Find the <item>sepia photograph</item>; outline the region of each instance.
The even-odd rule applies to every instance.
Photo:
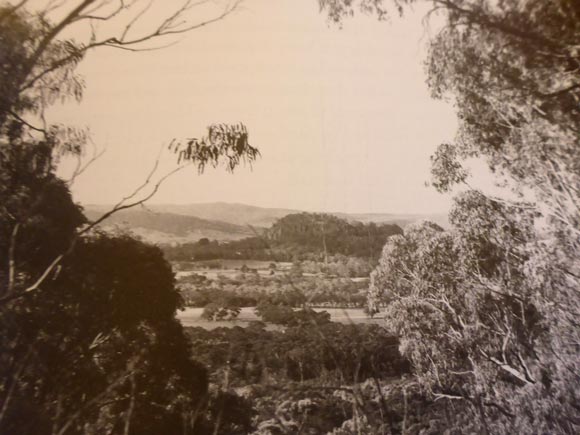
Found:
[[[580,0],[0,0],[0,435],[580,435]]]

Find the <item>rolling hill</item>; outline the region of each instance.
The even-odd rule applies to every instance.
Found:
[[[220,221],[245,226],[261,227],[265,228],[269,227],[279,219],[290,214],[300,213],[306,210],[302,210],[279,208],[267,208],[235,203],[214,202],[216,203],[201,203],[181,205],[174,204],[152,205],[147,207],[157,212],[171,213],[189,216],[195,216],[203,219]],[[406,214],[384,213],[354,213],[330,212],[331,215],[351,221],[369,222],[395,224],[402,226],[421,220],[430,220],[444,227],[448,227],[447,214]]]
[[[156,211],[141,208],[124,210],[113,215],[103,223],[102,228],[107,229],[119,228],[130,231],[145,240],[152,243],[163,243],[176,244],[190,242],[195,242],[202,238],[215,239],[220,241],[241,239],[255,234],[251,227],[215,220],[208,220],[193,216]],[[99,206],[86,206],[85,212],[90,221],[98,218],[108,208]]]
[[[297,210],[277,208],[265,208],[243,204],[233,203],[216,202],[214,203],[201,203],[181,205],[174,204],[152,205],[149,208],[158,212],[164,212],[190,216],[195,216],[199,218],[210,220],[217,220],[243,226],[251,225],[252,226],[265,228],[269,227],[277,220],[289,214],[298,213],[302,210]]]
[[[277,220],[290,214],[301,213],[302,210],[275,208],[266,208],[242,204],[217,202],[214,203],[149,205],[145,208],[133,209],[122,211],[108,219],[103,227],[108,229],[116,227],[131,231],[145,240],[154,243],[169,243],[174,244],[198,241],[201,237],[220,241],[235,240],[254,235],[263,229],[271,227]],[[386,214],[374,213],[364,214],[328,213],[337,217],[351,221],[370,222],[390,224],[396,224],[402,227],[410,223],[425,219],[433,221],[444,227],[448,227],[447,216],[443,214],[420,215],[416,214]],[[89,219],[96,219],[111,206],[98,205],[86,205],[85,211]]]

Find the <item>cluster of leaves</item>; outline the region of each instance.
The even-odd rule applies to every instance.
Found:
[[[403,6],[411,2],[410,0],[392,0],[390,3],[383,0],[318,0],[320,10],[325,12],[332,22],[340,24],[345,17],[351,17],[357,12],[377,16],[379,20],[386,20],[393,14],[393,10],[400,15],[403,11]]]
[[[208,164],[216,168],[220,162],[225,160],[226,169],[231,172],[243,162],[252,163],[260,156],[259,150],[249,144],[249,135],[247,129],[242,123],[233,125],[225,124],[213,124],[208,127],[208,134],[200,139],[193,138],[188,140],[184,143],[177,141],[172,141],[168,148],[178,155],[178,163],[187,162],[194,163],[197,167],[199,172],[202,173]]]

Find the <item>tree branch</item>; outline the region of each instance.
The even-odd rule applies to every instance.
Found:
[[[526,376],[516,369],[514,368],[506,362],[503,362],[494,357],[492,357],[484,351],[480,349],[480,353],[489,361],[493,363],[505,372],[510,374],[522,382],[522,383],[530,385],[536,382],[528,380]]]
[[[157,193],[163,182],[171,176],[187,167],[191,166],[194,163],[190,162],[180,166],[169,172],[159,179],[152,189],[147,195],[140,199],[126,204],[125,199],[120,202],[110,210],[81,230],[76,233],[67,249],[53,260],[45,269],[35,282],[20,292],[5,295],[4,297],[0,298],[0,306],[5,304],[11,301],[28,295],[38,290],[42,284],[61,263],[64,258],[73,250],[77,240],[83,235],[87,233],[99,224],[114,214],[122,210],[134,207],[143,204]],[[132,198],[147,185],[151,183],[149,179],[127,198]],[[157,158],[155,168],[159,164]]]
[[[105,153],[106,149],[104,148],[98,153],[95,148],[92,157],[82,166],[82,157],[78,156],[77,164],[75,169],[71,177],[66,183],[71,186],[77,178],[83,174],[87,169]]]
[[[20,225],[18,221],[14,227],[11,234],[10,241],[8,256],[9,275],[8,280],[8,285],[6,295],[10,295],[13,291],[15,283],[15,255],[16,239],[19,231]]]

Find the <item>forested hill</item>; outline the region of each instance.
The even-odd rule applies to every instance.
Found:
[[[221,242],[203,239],[193,243],[188,243],[177,246],[163,246],[168,260],[179,261],[219,259],[249,259],[279,261],[290,261],[312,257],[321,258],[325,255],[342,255],[377,260],[386,241],[390,236],[404,233],[398,225],[352,222],[326,214],[298,213],[285,216],[277,221],[261,235],[257,235],[239,240]]]
[[[340,254],[359,257],[377,257],[389,236],[402,233],[402,228],[395,224],[383,224],[352,222],[327,214],[298,213],[285,216],[277,221],[266,233],[268,238],[273,244],[285,246],[291,248],[301,248],[308,251],[323,252],[330,254]]]

